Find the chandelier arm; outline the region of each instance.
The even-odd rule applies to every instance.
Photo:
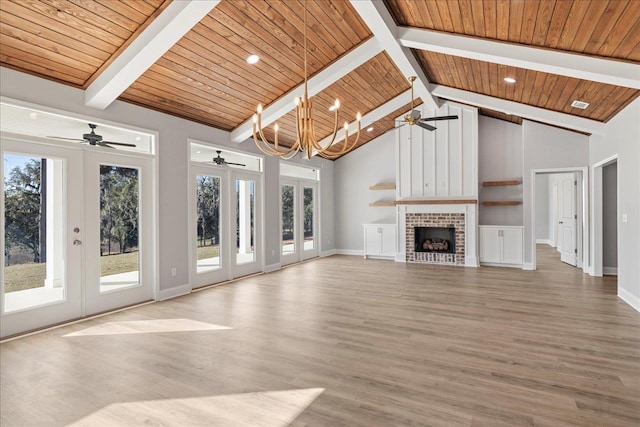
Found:
[[[261,121],[261,115],[259,112],[257,115],[257,124],[258,132],[260,137],[259,139],[262,144],[267,148],[267,150],[273,153],[273,155],[284,155],[288,154],[296,148],[294,147],[288,148],[285,150],[280,150],[277,141],[277,132],[275,135],[276,144],[271,144],[265,136],[263,132]],[[256,139],[256,143],[260,149],[260,147]],[[255,130],[255,123],[254,125],[254,132]],[[254,137],[255,140],[255,134]]]
[[[358,127],[357,132],[354,138],[353,137],[353,142],[349,143],[349,137],[348,132],[346,132],[345,137],[344,143],[342,148],[338,153],[334,153],[338,156],[340,156],[350,151],[357,146],[357,143],[359,139],[361,131],[361,123],[362,122],[358,121]]]

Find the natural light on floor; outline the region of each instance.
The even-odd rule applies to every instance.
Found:
[[[233,329],[230,327],[207,323],[189,319],[156,319],[152,320],[124,321],[113,322],[109,322],[64,335],[64,337],[105,335],[131,334],[150,333],[183,332],[215,330],[226,330]]]
[[[226,426],[241,427],[246,426],[277,427],[286,427],[298,417],[324,390],[323,388],[311,388],[294,390],[259,392],[216,396],[116,403],[107,406],[69,425],[74,427],[91,426],[152,425],[199,426]]]

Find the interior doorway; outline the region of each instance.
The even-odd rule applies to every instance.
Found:
[[[619,191],[617,165],[617,154],[594,165],[593,174],[594,201],[593,206],[594,211],[593,220],[594,245],[593,250],[593,276],[599,276],[608,275],[617,276],[618,268],[617,262],[618,258],[619,217],[618,198]]]
[[[541,249],[545,249],[545,256],[549,257],[549,253],[555,253],[558,259],[568,266],[585,269],[588,265],[588,252],[584,247],[586,240],[586,223],[586,192],[583,168],[572,169],[533,170],[533,201],[532,205],[533,229],[533,268],[536,268],[537,252]],[[554,248],[555,252],[547,251],[549,247]]]

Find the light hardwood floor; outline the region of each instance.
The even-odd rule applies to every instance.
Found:
[[[527,425],[640,426],[640,314],[616,297],[616,278],[593,278],[559,262],[558,255],[552,248],[539,247],[537,272],[492,267],[472,268],[413,265],[342,256],[321,259],[164,302],[153,304],[0,344],[1,426],[221,425],[226,426],[471,426]]]

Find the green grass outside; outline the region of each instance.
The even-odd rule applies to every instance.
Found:
[[[5,267],[4,272],[6,293],[34,288],[43,287],[46,276],[46,263],[26,263]],[[138,251],[129,253],[105,256],[101,257],[101,276],[109,275],[138,270]],[[219,246],[209,246],[197,248],[198,260],[207,258],[211,258],[219,256]]]

